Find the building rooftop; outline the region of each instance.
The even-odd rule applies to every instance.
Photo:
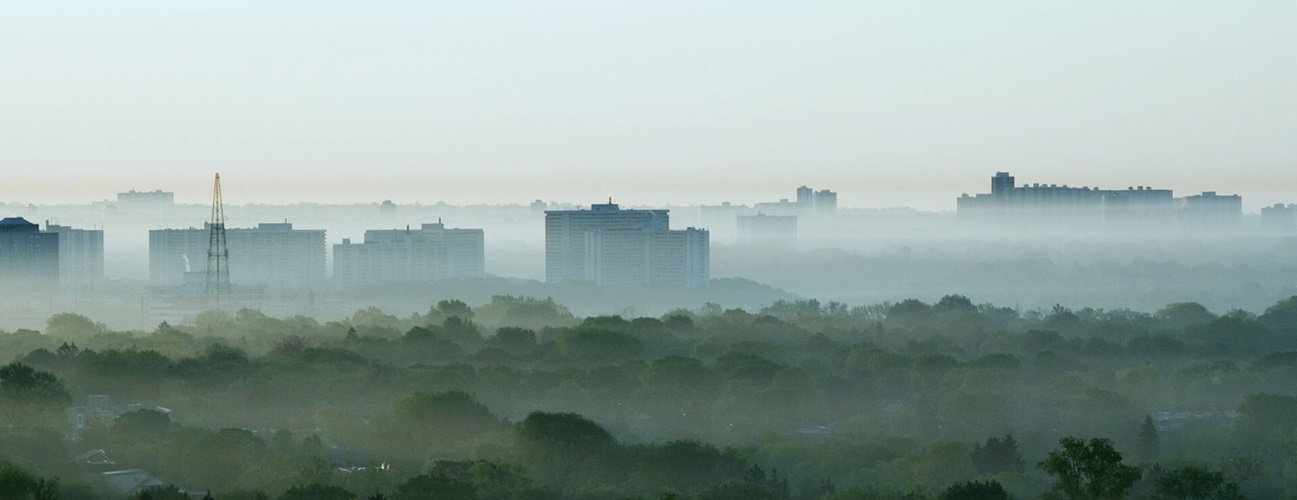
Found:
[[[0,232],[38,231],[39,227],[35,224],[28,221],[21,217],[8,217],[0,220]]]

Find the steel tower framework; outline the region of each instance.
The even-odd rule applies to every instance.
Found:
[[[220,307],[225,305],[230,299],[230,284],[228,262],[229,255],[227,246],[220,175],[216,172],[212,206],[211,219],[209,225],[209,242],[205,292],[209,304]]]

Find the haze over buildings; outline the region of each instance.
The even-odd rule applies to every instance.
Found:
[[[333,281],[336,286],[344,288],[383,283],[412,282],[428,282],[452,279],[478,278],[485,275],[484,232],[480,229],[447,229],[442,222],[421,225],[418,229],[366,230],[363,243],[353,244],[348,238],[333,247]]]
[[[104,260],[104,231],[99,229],[80,229],[47,223],[46,232],[58,233],[59,249],[59,276],[61,284],[68,287],[97,283],[105,279]]]
[[[232,284],[265,286],[272,288],[302,289],[322,286],[326,279],[326,250],[325,229],[295,229],[291,223],[261,223],[255,228],[227,228],[226,233],[229,251],[229,279]],[[177,229],[161,229],[149,231],[150,282],[156,286],[176,286],[185,282],[185,273],[206,271],[211,240],[209,225],[205,223],[203,228]]]
[[[669,229],[669,214],[667,210],[622,209],[611,201],[606,204],[594,204],[587,210],[551,210],[545,212],[545,238],[546,282],[551,283],[580,282],[584,281],[610,285],[646,284],[694,287],[706,285],[710,279],[709,232],[693,228],[673,231]]]
[[[588,230],[585,234],[586,246],[585,256],[586,268],[584,279],[602,286],[654,285],[691,288],[707,286],[710,281],[710,248],[709,233],[705,230],[690,228],[683,230],[662,230],[650,228],[601,228]]]
[[[1074,187],[1063,185],[1034,183],[1017,186],[1015,177],[1006,172],[997,172],[991,179],[991,192],[969,196],[966,192],[957,199],[958,214],[962,220],[978,221],[1005,228],[1018,227],[1047,227],[1067,224],[1074,229],[1098,227],[1112,229],[1161,230],[1189,229],[1239,229],[1242,215],[1242,198],[1237,195],[1220,195],[1212,191],[1176,199],[1171,189],[1157,189],[1141,185],[1118,189],[1103,189],[1088,186]]]
[[[49,289],[59,281],[59,233],[41,231],[38,225],[19,217],[11,217],[0,220],[0,282],[26,289]]]

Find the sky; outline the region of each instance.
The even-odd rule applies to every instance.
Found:
[[[798,185],[838,191],[841,206],[952,210],[958,194],[986,192],[993,172],[1007,170],[1023,181],[1117,188],[1144,184],[1188,194],[1207,190],[1243,194],[1246,210],[1297,200],[1297,1],[872,2],[866,1],[364,1],[8,1],[0,24],[0,201],[83,202],[107,199],[126,189],[175,191],[179,202],[209,201],[212,173],[221,171],[226,202],[526,203],[534,199],[585,203],[612,198],[633,205],[748,203],[793,197]]]

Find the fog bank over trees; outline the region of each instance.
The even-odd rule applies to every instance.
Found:
[[[30,495],[57,487],[64,498],[123,498],[105,472],[139,469],[159,483],[148,498],[180,490],[216,498],[364,498],[645,498],[966,498],[960,495],[1144,498],[1269,498],[1297,492],[1289,470],[1297,458],[1293,351],[1297,349],[1297,296],[1256,311],[1213,311],[1196,303],[1171,303],[1153,311],[1055,307],[1025,311],[948,294],[931,303],[914,299],[860,306],[786,299],[748,310],[705,303],[656,316],[581,316],[552,300],[500,295],[483,304],[444,299],[410,316],[366,307],[335,321],[271,317],[254,310],[208,311],[190,322],[159,324],[146,331],[119,331],[72,312],[50,316],[43,331],[17,330],[0,334],[3,465],[11,486]]]

